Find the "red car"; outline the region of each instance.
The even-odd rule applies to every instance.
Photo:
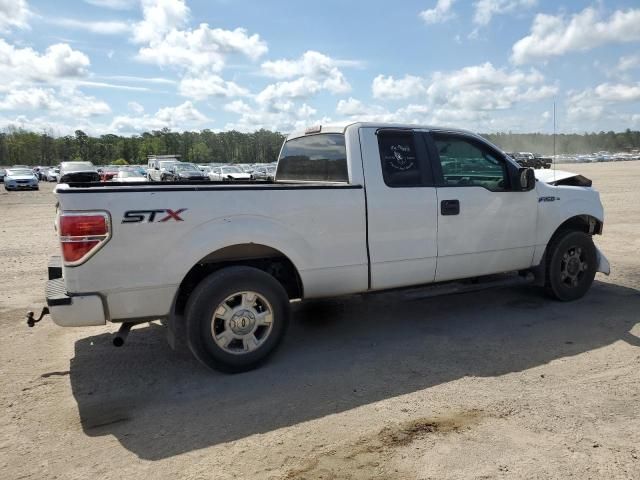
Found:
[[[100,172],[100,178],[101,182],[112,181],[113,178],[117,176],[119,170],[119,166],[108,166],[103,168]]]

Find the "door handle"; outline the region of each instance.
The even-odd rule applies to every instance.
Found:
[[[456,199],[452,200],[441,200],[441,213],[443,216],[450,215],[458,215],[460,212],[460,205],[459,200]]]

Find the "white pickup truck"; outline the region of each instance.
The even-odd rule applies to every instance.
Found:
[[[577,300],[587,292],[597,271],[609,274],[609,264],[591,240],[603,230],[603,207],[591,181],[579,175],[546,171],[546,180],[536,180],[533,170],[519,167],[511,158],[479,136],[463,130],[394,124],[354,123],[343,127],[322,126],[289,135],[282,148],[273,183],[189,184],[156,183],[138,184],[60,184],[54,190],[58,199],[57,230],[61,246],[61,265],[51,265],[46,304],[55,323],[62,326],[100,326],[108,322],[123,323],[116,343],[122,344],[131,325],[157,319],[165,320],[170,334],[184,330],[188,345],[197,358],[207,366],[226,371],[244,371],[264,361],[282,339],[289,322],[289,301],[375,291],[482,277],[503,272],[518,272],[561,301]]]

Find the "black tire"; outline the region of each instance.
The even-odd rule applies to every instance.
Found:
[[[592,285],[597,269],[597,256],[596,249],[591,236],[583,232],[575,231],[564,231],[556,234],[549,243],[546,255],[547,262],[546,266],[545,289],[548,295],[560,301],[572,301],[583,297]]]
[[[190,349],[196,358],[207,367],[228,373],[244,372],[258,367],[274,352],[284,336],[288,326],[290,314],[289,300],[286,292],[280,283],[271,275],[252,267],[238,266],[225,268],[214,273],[202,280],[190,295],[185,311],[187,340]],[[254,350],[246,353],[230,353],[217,344],[212,333],[221,318],[214,319],[214,314],[225,300],[238,292],[248,292],[255,292],[266,299],[272,310],[272,318],[270,330],[263,343]]]

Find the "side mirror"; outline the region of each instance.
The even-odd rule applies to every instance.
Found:
[[[522,191],[528,191],[532,190],[535,186],[536,179],[534,170],[531,168],[519,168],[519,177],[520,187]]]

